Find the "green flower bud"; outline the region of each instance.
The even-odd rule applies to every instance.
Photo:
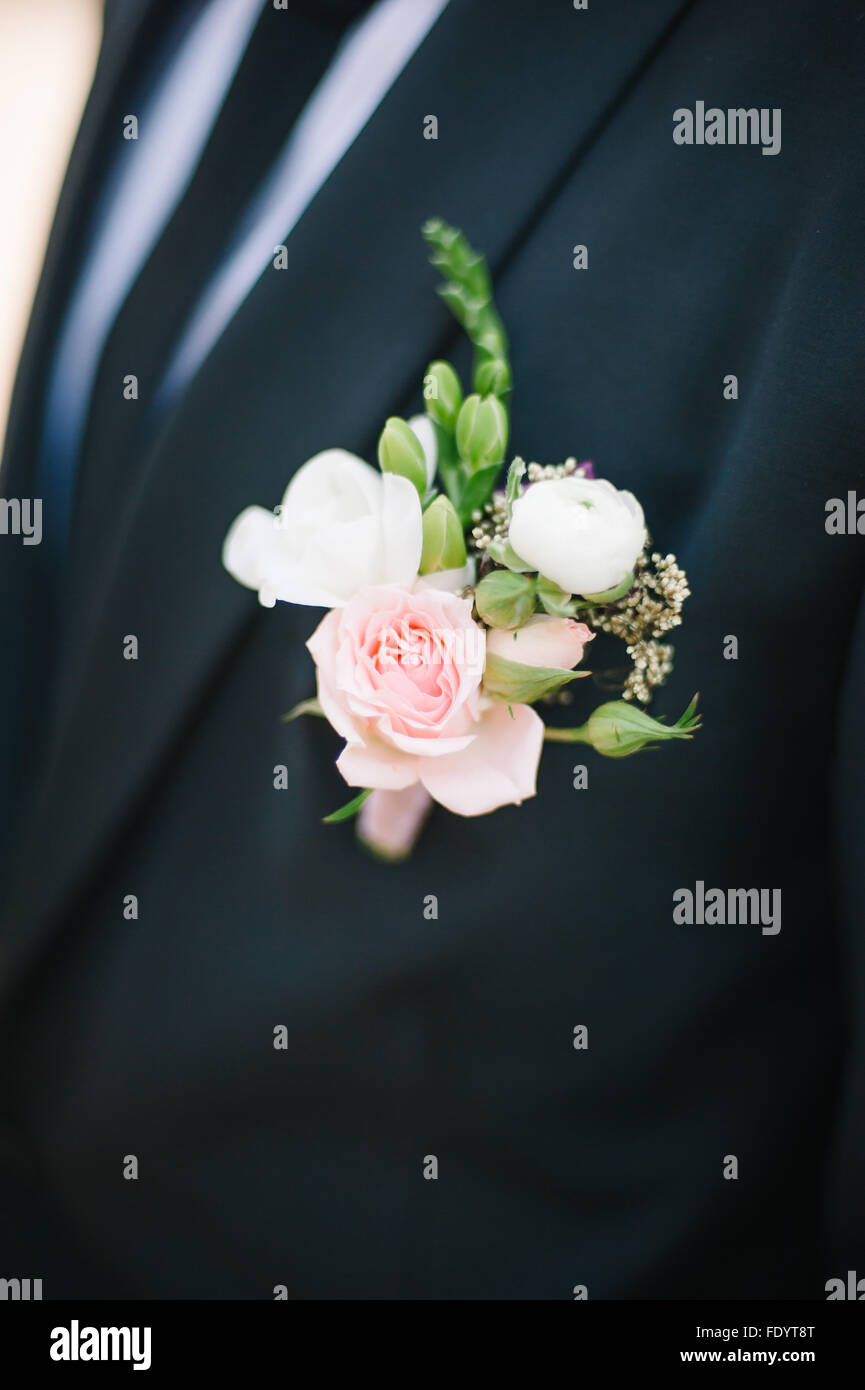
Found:
[[[457,418],[456,427],[456,441],[460,456],[473,468],[502,462],[507,442],[508,427],[506,410],[496,396],[472,394],[464,401]]]
[[[475,601],[478,612],[485,623],[492,627],[511,629],[521,627],[533,613],[535,605],[535,581],[523,574],[514,573],[507,570],[495,570],[482,579],[475,589]]]
[[[450,364],[444,361],[436,361],[431,363],[424,378],[423,392],[427,414],[445,428],[449,430],[453,429],[462,401],[462,390],[458,376]]]
[[[481,363],[475,373],[474,383],[478,392],[482,395],[493,395],[497,397],[501,397],[511,390],[511,373],[508,364],[503,358],[493,357]]]
[[[425,455],[420,441],[405,420],[398,417],[390,417],[387,421],[378,442],[378,461],[383,472],[389,472],[405,477],[414,484],[421,496],[425,494],[427,482]]]
[[[616,758],[628,756],[664,740],[690,737],[700,726],[700,718],[696,713],[697,697],[696,695],[675,725],[669,726],[653,718],[634,704],[623,701],[608,702],[598,707],[583,726],[574,729],[546,728],[545,738],[549,741],[582,743],[591,745],[602,755]]]
[[[419,573],[423,575],[462,567],[466,561],[466,547],[462,526],[453,504],[442,494],[435,499],[423,514],[422,550]]]

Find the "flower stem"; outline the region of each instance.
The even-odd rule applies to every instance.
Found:
[[[544,736],[544,741],[567,743],[579,743],[592,744],[587,732],[587,724],[574,728],[545,727]]]

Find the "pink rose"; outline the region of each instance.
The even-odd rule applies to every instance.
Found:
[[[482,814],[533,795],[543,736],[543,722],[531,707],[488,702],[480,697],[486,646],[484,630],[471,619],[472,601],[431,587],[411,592],[392,585],[362,589],[341,608],[328,612],[307,644],[317,666],[319,703],[332,726],[348,741],[336,764],[350,786],[399,790],[420,783],[432,798],[459,815]]]

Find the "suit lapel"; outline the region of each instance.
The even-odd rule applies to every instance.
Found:
[[[86,883],[154,780],[169,762],[220,664],[260,614],[254,596],[238,587],[220,568],[221,541],[234,515],[251,501],[274,506],[293,470],[318,449],[337,444],[370,457],[384,416],[418,405],[423,367],[452,337],[450,318],[436,297],[418,228],[430,214],[458,223],[487,255],[493,270],[503,271],[539,213],[683,8],[679,0],[581,13],[560,5],[546,17],[516,0],[495,5],[452,0],[442,18],[289,238],[287,270],[268,268],[154,440],[122,518],[110,532],[94,538],[89,562],[99,603],[74,616],[77,660],[60,693],[55,746],[19,859],[4,928],[8,949],[6,983],[12,983],[59,921],[63,904]],[[423,140],[423,122],[428,113],[438,117],[438,141]],[[138,661],[123,660],[123,639],[138,638]]]

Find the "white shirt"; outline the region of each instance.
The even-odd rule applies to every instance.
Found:
[[[190,27],[187,23],[178,50],[139,113],[139,139],[127,141],[122,162],[107,191],[107,204],[88,252],[61,329],[47,393],[44,442],[45,488],[64,530],[70,513],[75,471],[99,360],[119,311],[189,185],[254,28],[266,0],[211,0]],[[444,8],[448,0],[382,0],[349,31],[295,125],[270,174],[248,209],[238,209],[239,227],[226,258],[202,294],[173,353],[156,395],[157,407],[166,408],[189,383],[272,258],[275,245],[284,243],[327,178],[359,135]]]

